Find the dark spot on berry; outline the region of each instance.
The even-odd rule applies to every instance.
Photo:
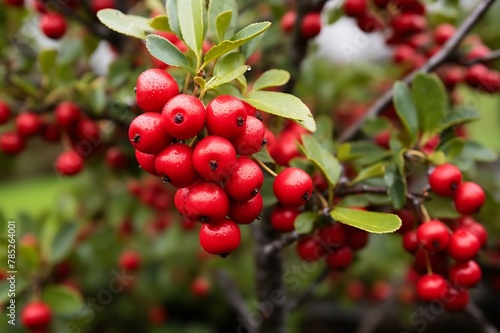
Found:
[[[245,120],[242,116],[238,116],[237,121],[237,125],[240,127],[244,125],[245,121]]]
[[[177,113],[174,118],[174,123],[179,124],[181,124],[184,120],[184,115],[180,113]]]
[[[134,87],[134,93],[138,92],[137,91],[137,87]]]
[[[265,137],[262,141],[262,147],[265,147],[267,143],[268,142],[266,138]]]
[[[433,247],[438,248],[440,247],[440,242],[436,240],[432,241],[432,243]]]
[[[139,134],[135,134],[133,138],[132,137],[132,142],[137,143],[141,142],[140,141],[140,136]]]
[[[259,220],[261,220],[261,215],[258,215],[256,219]]]
[[[252,191],[252,195],[257,195],[258,194],[260,190],[257,188],[256,188]]]
[[[209,162],[209,166],[212,171],[213,171],[217,170],[218,166],[218,165],[217,161],[213,160]]]
[[[227,252],[223,253],[219,254],[219,255],[221,258],[225,258],[229,256],[230,254],[230,252]]]
[[[207,223],[209,222],[209,218],[205,216],[200,216],[200,221],[203,223]]]
[[[162,178],[162,182],[165,183],[170,183],[171,180],[166,176],[163,176]]]
[[[302,197],[302,200],[305,201],[309,200],[311,198],[311,194],[310,192],[306,192]]]
[[[452,191],[456,191],[456,188],[457,190],[459,184],[458,184],[454,182],[453,182],[450,187],[451,187]]]

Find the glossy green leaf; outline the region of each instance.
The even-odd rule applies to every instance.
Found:
[[[182,5],[179,5],[177,9],[178,13],[180,29],[182,38],[186,45],[194,52],[198,58],[201,54],[202,46],[204,38],[204,28],[203,24],[204,18],[204,0],[182,0]]]
[[[323,114],[316,116],[316,122],[317,128],[313,135],[320,143],[323,147],[329,151],[334,151],[335,145],[333,141],[334,130],[332,121],[331,116]]]
[[[253,156],[259,160],[264,163],[275,163],[274,159],[271,156],[268,149],[265,147],[258,152],[252,155]]]
[[[48,285],[44,287],[42,293],[42,300],[50,306],[51,310],[60,315],[72,314],[79,310],[83,303],[82,297],[77,291],[70,287],[63,285]]]
[[[200,90],[205,90],[205,88],[207,83],[202,77],[196,76],[194,79],[195,83],[198,85]]]
[[[190,62],[182,52],[173,44],[165,38],[157,35],[152,34],[147,36],[146,41],[146,46],[151,55],[163,62],[171,66],[180,67],[189,72],[193,74],[195,73],[195,69],[192,68]]]
[[[217,40],[223,40],[226,33],[231,23],[231,19],[233,14],[233,11],[229,10],[219,14],[216,19],[216,24],[217,36],[218,36]]]
[[[445,142],[441,145],[439,146],[438,150],[443,152],[446,156],[448,160],[453,159],[453,158],[461,153],[465,145],[465,143],[463,139],[459,138],[454,138]]]
[[[349,185],[353,185],[367,179],[379,177],[383,176],[385,173],[385,163],[376,163],[361,170],[357,175],[349,184]]]
[[[397,164],[390,164],[386,166],[384,178],[388,188],[388,193],[391,199],[392,204],[395,209],[400,209],[405,206],[406,201],[407,183],[405,177],[400,173]]]
[[[270,27],[271,23],[269,22],[261,22],[252,24],[244,28],[238,32],[229,40],[225,40],[211,48],[206,54],[204,59],[203,68],[209,63],[214,60],[231,51],[241,46],[249,41],[254,38],[263,33]]]
[[[233,69],[231,72],[225,73],[225,75],[218,75],[213,77],[213,79],[208,82],[207,81],[206,90],[210,90],[213,89],[218,86],[221,85],[228,83],[236,79],[247,72],[248,71],[248,67],[247,65],[243,65]]]
[[[51,73],[53,70],[56,63],[56,59],[57,57],[58,51],[54,49],[45,49],[47,50],[42,50],[38,55],[38,63],[43,74],[47,75]]]
[[[79,229],[77,224],[73,222],[69,222],[63,224],[55,235],[55,236],[52,242],[50,260],[52,263],[56,263],[65,258],[72,248],[76,239]]]
[[[171,32],[172,30],[169,23],[168,16],[166,15],[159,15],[154,17],[149,20],[149,24],[153,29],[161,31]]]
[[[414,103],[409,89],[405,82],[397,81],[394,85],[393,89],[394,103],[395,109],[401,121],[405,127],[412,141],[415,141],[418,135],[419,126],[418,113]]]
[[[340,177],[342,170],[341,166],[338,160],[334,157],[332,153],[326,150],[313,136],[305,134],[306,135],[302,135],[302,145],[304,148],[304,152],[307,158],[315,164],[323,173],[331,185],[334,186],[336,185]]]
[[[13,299],[9,294],[11,289],[10,288],[10,282],[8,281],[3,281],[1,282],[0,283],[0,304],[7,304],[5,303],[11,300],[9,299]],[[25,290],[26,292],[27,288],[32,286],[28,281],[18,274],[16,276],[16,285],[15,292],[16,296],[22,294]],[[9,276],[8,274],[7,279]]]
[[[144,17],[133,15],[128,15],[118,10],[114,9],[102,9],[97,14],[98,19],[106,26],[110,29],[125,35],[142,39],[146,39],[146,32],[153,32],[154,30],[149,24],[149,19]]]
[[[238,7],[235,0],[227,0],[221,1],[213,0],[209,2],[208,13],[208,31],[215,43],[219,43],[225,39],[228,38],[234,34],[238,21]],[[229,22],[225,22],[229,17]],[[230,15],[226,13],[232,13]]]
[[[253,86],[253,90],[262,90],[271,87],[276,87],[285,85],[290,79],[290,75],[288,71],[276,69],[272,69],[265,72],[260,76],[258,77]]]
[[[441,126],[441,130],[443,130],[453,126],[461,124],[472,121],[479,120],[480,116],[479,112],[475,109],[465,106],[459,106],[451,112],[445,117]]]
[[[178,1],[180,0],[170,0],[166,1],[166,11],[169,23],[169,25],[171,29],[176,35],[180,37],[181,36],[181,32],[179,24],[178,7]]]
[[[337,158],[342,162],[356,160],[356,162],[362,165],[370,165],[391,156],[393,153],[390,151],[384,149],[370,141],[360,141],[354,142],[345,143],[339,146],[337,154]]]
[[[419,73],[414,78],[411,89],[413,98],[418,115],[420,129],[424,134],[425,138],[438,132],[441,126],[441,123],[448,109],[448,98],[445,88],[443,84],[436,74],[427,74]]]
[[[234,52],[227,55],[219,61],[215,67],[214,72],[214,77],[207,82],[206,90],[214,89],[217,86],[228,83],[243,75],[248,69],[248,66],[244,64],[245,60],[244,56],[240,53]]]
[[[244,100],[259,110],[285,118],[292,119],[296,121],[309,131],[314,132],[316,129],[315,121],[308,107],[298,98],[290,94],[280,92],[262,91],[256,91],[249,94]]]
[[[388,233],[393,232],[400,228],[402,224],[401,220],[397,215],[384,213],[365,211],[340,207],[335,207],[330,213],[331,217],[335,220],[348,225],[373,233]]]
[[[294,225],[295,231],[300,234],[307,234],[311,232],[313,230],[315,221],[318,217],[318,213],[314,212],[304,212],[300,214],[295,218]]]
[[[461,154],[459,155],[464,155],[476,161],[488,163],[486,162],[493,162],[498,159],[498,155],[495,151],[476,142],[472,141],[467,141],[464,146]]]

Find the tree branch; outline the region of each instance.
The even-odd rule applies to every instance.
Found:
[[[417,73],[429,73],[448,60],[448,58],[452,55],[466,35],[482,17],[490,7],[496,0],[482,0],[462,23],[458,28],[455,34],[443,46],[438,53],[433,56],[420,68],[413,71],[404,78],[404,82],[411,83]],[[359,119],[339,136],[339,142],[344,142],[349,140],[355,136],[359,131],[364,123],[368,118],[372,118],[376,116],[389,106],[393,97],[392,90],[389,90],[378,99],[364,116]]]
[[[460,63],[466,66],[471,66],[478,63],[486,63],[500,58],[500,49],[498,49],[493,51],[487,55],[486,56],[472,59],[463,61]]]
[[[273,241],[266,245],[263,249],[263,254],[268,255],[274,252],[283,250],[285,248],[304,236],[306,235],[300,234],[299,234],[295,231],[294,231],[287,234],[280,238]]]
[[[322,271],[310,285],[298,296],[293,300],[288,303],[287,310],[290,312],[295,310],[305,303],[311,296],[316,289],[325,279],[331,271],[330,267],[326,266]]]
[[[499,332],[488,320],[484,315],[480,308],[472,302],[469,302],[466,311],[470,316],[476,320],[476,321],[481,327],[483,333],[499,333]]]

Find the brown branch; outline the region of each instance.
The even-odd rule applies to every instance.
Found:
[[[287,247],[287,246],[292,244],[296,241],[305,236],[306,235],[300,234],[299,234],[295,231],[292,232],[287,234],[280,238],[275,240],[264,247],[263,252],[266,255],[270,254],[274,252],[280,251]]]
[[[422,67],[415,70],[408,74],[403,80],[410,85],[417,73],[427,73],[432,71],[449,59],[457,48],[466,35],[482,17],[490,7],[496,0],[482,0],[462,23],[458,28],[455,34],[443,46],[440,51],[430,58]],[[345,130],[339,137],[339,142],[344,142],[353,138],[359,131],[367,119],[375,117],[391,104],[393,96],[392,89],[381,96],[373,105],[366,114]]]
[[[326,266],[311,284],[298,296],[294,299],[289,302],[288,301],[287,310],[290,312],[295,310],[305,303],[309,299],[313,293],[317,288],[328,276],[331,271],[330,267]]]
[[[460,63],[466,66],[471,66],[478,63],[486,63],[500,58],[500,49],[498,49],[491,52],[487,55],[483,57],[480,57],[468,60],[462,61]]]
[[[480,308],[476,306],[473,302],[469,302],[469,304],[467,307],[466,311],[470,316],[476,320],[476,322],[480,325],[482,333],[499,333],[499,332],[489,321],[484,315]]]

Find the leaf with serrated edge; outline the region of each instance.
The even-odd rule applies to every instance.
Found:
[[[171,32],[172,30],[170,27],[168,17],[167,15],[159,15],[149,20],[149,24],[153,29],[161,31]]]
[[[330,216],[335,220],[348,225],[373,233],[390,233],[399,229],[402,224],[401,220],[397,215],[384,213],[365,211],[340,207],[336,207],[330,212]]]
[[[265,89],[271,87],[283,86],[289,81],[290,75],[288,71],[276,69],[271,69],[262,74],[254,83],[253,90],[260,90]]]
[[[236,68],[232,71],[223,76],[218,75],[214,77],[215,79],[208,82],[206,88],[206,90],[211,90],[215,88],[220,85],[228,83],[234,80],[242,75],[247,72],[248,68],[245,64]]]
[[[183,41],[194,52],[197,57],[201,55],[202,46],[204,37],[203,19],[204,13],[203,14],[204,6],[203,0],[182,0],[182,4],[177,8],[179,20],[179,25]]]
[[[262,91],[254,91],[245,98],[245,101],[259,110],[285,118],[295,120],[306,129],[312,132],[316,131],[316,123],[309,109],[300,99],[293,95],[280,92]]]
[[[98,19],[106,26],[110,29],[125,35],[141,39],[145,39],[146,35],[146,32],[153,32],[154,30],[149,24],[149,19],[144,17],[132,15],[127,15],[120,11],[115,9],[102,9],[97,14]]]
[[[219,14],[216,19],[216,25],[218,40],[223,40],[226,32],[231,22],[231,20],[233,12],[229,10]]]
[[[448,105],[447,101],[448,97],[444,86],[436,74],[428,74],[418,73],[415,77],[412,83],[411,90],[412,95],[418,114],[420,129],[426,138],[439,131],[440,125],[447,110]]]
[[[235,31],[236,27],[238,23],[238,8],[237,4],[235,0],[230,0],[218,1],[214,0],[210,1],[208,9],[208,27],[209,33],[215,43],[219,43],[223,40],[233,35]],[[219,16],[223,13],[228,11],[232,13],[229,24],[224,31],[224,34],[220,34],[217,25]]]
[[[314,212],[303,212],[296,217],[294,221],[294,227],[296,232],[300,234],[306,234],[310,233],[313,229],[314,227],[314,223],[318,216],[318,214]]]
[[[179,23],[178,10],[177,11],[178,4],[178,0],[169,0],[167,1],[166,2],[166,8],[167,16],[169,21],[169,25],[173,32],[180,38],[181,34]]]
[[[196,72],[191,66],[189,61],[183,53],[173,44],[165,38],[157,35],[147,35],[146,42],[146,46],[151,55],[163,62],[171,66],[180,67],[193,74]]]
[[[310,135],[304,134],[302,137],[302,146],[304,147],[307,158],[315,164],[319,168],[320,168],[330,184],[335,187],[340,177],[341,173],[341,166],[338,160],[331,153],[321,146],[321,145],[314,137]]]

